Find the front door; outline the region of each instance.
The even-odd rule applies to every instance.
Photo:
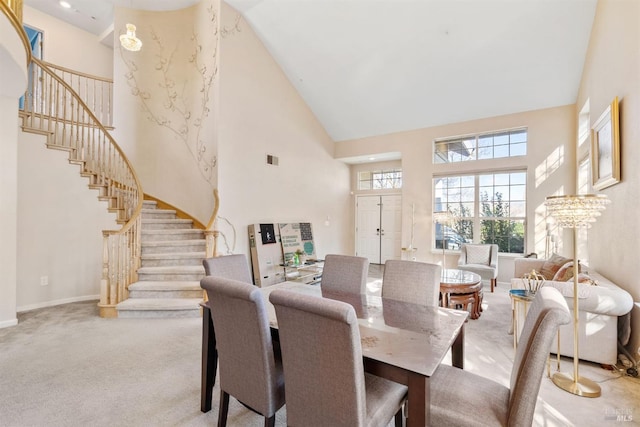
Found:
[[[384,264],[387,259],[400,259],[401,251],[401,195],[386,195],[384,196],[358,196],[356,201],[357,221],[357,227],[356,231],[357,241],[356,255],[368,258],[370,263],[377,264]]]

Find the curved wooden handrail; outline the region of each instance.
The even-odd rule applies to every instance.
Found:
[[[158,208],[164,209],[175,210],[177,218],[188,219],[193,221],[193,226],[199,229],[203,230],[207,227],[196,218],[187,212],[180,209],[175,206],[168,203],[145,192],[144,196],[144,200],[156,201]]]
[[[112,128],[113,122],[113,80],[109,78],[97,76],[77,71],[41,60],[41,63],[45,65],[66,82],[78,95],[90,109],[103,126]]]
[[[207,230],[211,230],[215,222],[218,213],[219,207],[219,197],[218,190],[214,188],[213,192],[214,200],[214,209],[212,213],[211,217],[206,227]]]
[[[212,213],[211,217],[205,229],[205,248],[207,258],[214,257],[218,257],[217,244],[217,240],[219,236],[219,230],[213,228],[215,224],[218,213],[219,207],[219,199],[218,190],[214,188],[213,192],[214,200],[214,209]]]
[[[69,151],[69,161],[82,165],[81,174],[91,180],[90,187],[100,190],[100,198],[109,202],[109,209],[118,213],[117,221],[123,224],[119,230],[103,230],[103,262],[100,297],[100,315],[104,317],[117,317],[115,306],[128,297],[128,286],[137,280],[137,271],[140,265],[141,249],[141,214],[143,203],[143,193],[141,183],[129,160],[105,127],[74,89],[61,77],[40,60],[33,58],[30,64],[30,86],[25,97],[23,117],[23,130],[47,135],[49,147]]]
[[[51,69],[57,70],[82,77],[92,80],[96,80],[105,82],[109,83],[113,83],[113,79],[108,78],[94,75],[87,73],[82,72],[51,63],[46,61],[40,60],[41,63],[45,65]]]
[[[139,215],[142,208],[143,198],[143,193],[141,184],[133,167],[123,151],[113,138],[105,127],[101,123],[92,111],[67,83],[55,73],[48,69],[47,65],[42,61],[36,58],[32,58],[32,62],[38,64],[42,70],[46,72],[54,79],[71,93],[76,94],[76,102],[84,109],[86,114],[94,121],[95,125],[109,140],[111,144],[118,152],[126,164],[136,184],[138,195],[139,193],[137,207],[131,217],[135,216],[136,212]],[[121,230],[112,231],[115,232],[123,231],[129,224],[131,220],[130,219]]]
[[[0,0],[0,9],[5,14],[20,37],[23,43],[26,53],[26,65],[31,64],[32,54],[31,47],[27,36],[22,24],[22,0],[17,1],[5,0]]]

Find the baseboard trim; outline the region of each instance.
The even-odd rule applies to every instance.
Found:
[[[17,307],[16,311],[19,313],[32,310],[60,305],[69,303],[87,301],[95,300],[98,301],[100,297],[99,295],[89,295],[87,296],[83,296],[63,299],[44,302],[42,303],[33,304]]]
[[[18,324],[18,321],[16,317],[15,319],[9,320],[4,321],[0,322],[0,329],[9,327],[14,326]]]

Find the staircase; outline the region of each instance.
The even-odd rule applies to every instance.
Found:
[[[119,318],[188,317],[200,317],[200,303],[203,299],[203,291],[200,286],[200,281],[204,276],[204,268],[202,262],[205,257],[205,239],[203,230],[194,228],[192,220],[177,218],[176,210],[158,209],[156,201],[144,201],[142,210],[141,233],[141,266],[138,270],[138,281],[129,285],[129,298],[116,305]]]

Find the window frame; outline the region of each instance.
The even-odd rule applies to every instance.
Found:
[[[483,160],[518,157],[527,155],[528,135],[528,127],[514,128],[454,137],[441,138],[433,140],[432,161],[433,164],[445,164],[460,163]],[[508,154],[496,156],[496,150],[506,150]],[[485,153],[487,150],[491,150],[492,156],[481,155],[481,153]],[[518,140],[514,137],[524,134],[524,141]],[[500,138],[508,137],[506,145]],[[458,148],[449,149],[453,147],[457,144]],[[463,155],[465,150],[469,154]],[[443,146],[447,149],[438,149]],[[460,160],[453,160],[456,158],[460,158]],[[491,140],[490,144],[486,141]]]
[[[403,172],[401,167],[395,167],[397,168],[382,169],[366,170],[358,171],[356,175],[357,185],[357,190],[362,191],[398,190],[402,189],[403,179]],[[390,182],[395,183],[391,186],[382,186],[377,187],[373,184],[377,182]],[[368,179],[362,179],[361,176],[365,174],[369,174],[372,176]],[[370,184],[368,188],[364,188],[362,185],[363,182],[369,182]],[[376,178],[376,175],[394,175],[396,176],[391,176]]]
[[[459,233],[459,229],[450,227],[461,240],[467,243],[482,243],[483,221],[510,221],[509,227],[519,227],[513,224],[521,224],[522,230],[521,252],[513,251],[499,253],[504,254],[524,254],[526,249],[527,227],[527,170],[523,168],[515,168],[506,170],[489,170],[473,172],[452,174],[440,174],[432,176],[432,196],[433,212],[447,210],[454,212],[462,212],[470,207],[471,214],[456,218],[458,228],[462,221],[470,222],[472,231],[471,236]],[[488,185],[481,185],[482,177],[492,176],[493,186],[493,195],[490,200],[493,206],[494,213],[497,206],[502,206],[506,203],[510,211],[507,216],[484,216],[481,189]],[[455,186],[437,189],[439,182],[444,179],[457,179],[461,182],[459,196],[449,197],[445,192]],[[447,238],[438,248],[438,229],[441,225],[435,225],[431,244],[433,250],[441,250],[443,243],[448,249],[449,243]],[[496,187],[502,188],[507,187],[509,192],[508,197],[496,200]],[[509,175],[509,185],[496,185],[496,177],[501,175]],[[513,203],[520,204],[519,211],[521,215],[513,215],[511,208]],[[512,199],[511,193],[518,190],[519,186],[523,199]],[[514,174],[522,175],[517,182],[513,182]],[[472,188],[473,200],[470,200],[469,195]],[[473,187],[470,186],[470,181],[473,181]]]

